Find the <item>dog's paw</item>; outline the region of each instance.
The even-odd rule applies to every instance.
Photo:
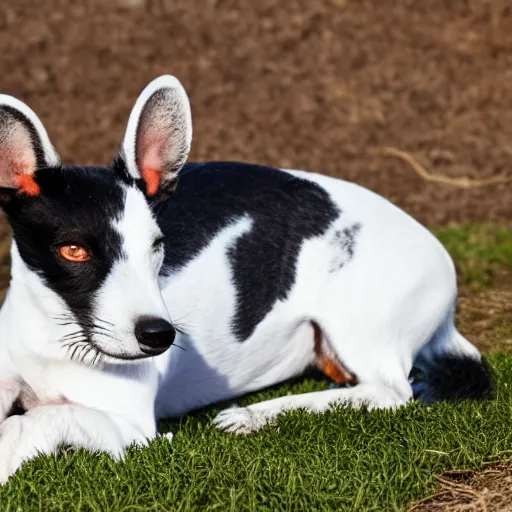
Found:
[[[2,423],[0,427],[0,484],[4,484],[8,481],[9,477],[17,471],[24,461],[19,456],[19,451],[22,435],[22,416],[12,416]]]
[[[237,434],[247,434],[258,431],[267,424],[268,420],[265,414],[253,410],[249,407],[234,407],[223,410],[214,418],[213,422],[218,429]]]

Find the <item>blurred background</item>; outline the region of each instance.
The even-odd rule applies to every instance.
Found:
[[[265,0],[251,1],[231,0],[4,0],[0,6],[0,92],[14,95],[29,104],[43,120],[65,164],[106,164],[117,153],[130,110],[141,89],[158,74],[172,73],[182,81],[191,98],[194,126],[192,160],[230,159],[311,170],[355,181],[386,196],[431,227],[453,222],[466,223],[477,221],[508,222],[512,217],[512,9],[506,0]],[[476,186],[465,187],[467,180],[481,180]]]

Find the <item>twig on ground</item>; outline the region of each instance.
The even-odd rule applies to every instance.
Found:
[[[417,509],[422,505],[437,498],[447,495],[452,493],[452,490],[445,490],[443,491],[437,492],[418,501],[411,507],[408,508],[408,512],[412,512]]]
[[[512,176],[504,176],[504,175],[478,180],[463,176],[464,177],[453,178],[429,171],[410,154],[396,148],[390,147],[385,147],[377,150],[377,152],[386,156],[392,156],[399,158],[408,163],[413,170],[421,177],[427,181],[441,183],[465,189],[476,188],[499,184],[512,183]]]

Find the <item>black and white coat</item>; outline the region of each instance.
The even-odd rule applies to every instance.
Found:
[[[439,399],[489,396],[491,379],[477,349],[454,329],[456,279],[453,263],[442,245],[416,221],[381,197],[355,184],[312,173],[225,162],[185,164],[193,135],[188,97],[177,79],[165,75],[150,83],[138,98],[130,117],[120,156],[108,167],[63,167],[39,118],[24,104],[10,96],[0,96],[0,202],[13,229],[12,280],[0,316],[0,479],[4,483],[23,461],[66,445],[106,451],[119,458],[131,443],[144,444],[155,436],[157,418],[182,415],[196,408],[235,397],[284,381],[315,366],[344,387],[302,395],[288,396],[242,408],[227,408],[214,419],[219,428],[238,433],[255,431],[284,411],[301,407],[319,413],[334,403],[373,408],[397,408],[415,396],[427,402]],[[87,255],[82,261],[70,261],[62,257],[63,251]],[[14,403],[21,403],[27,413],[10,415]],[[411,384],[409,376],[414,365],[422,378]],[[177,348],[170,349],[175,328]]]

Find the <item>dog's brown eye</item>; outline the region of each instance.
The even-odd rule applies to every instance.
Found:
[[[79,245],[75,244],[69,244],[71,245],[65,245],[60,247],[59,252],[62,257],[68,261],[73,262],[84,262],[90,258],[88,251],[83,247]]]

